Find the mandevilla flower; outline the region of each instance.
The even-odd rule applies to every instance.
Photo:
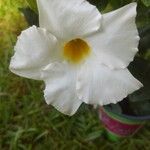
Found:
[[[102,15],[95,6],[92,5],[85,0],[37,0],[39,15],[40,27],[33,26],[22,32],[18,39],[15,49],[15,53],[11,60],[10,69],[13,73],[25,77],[38,80],[43,80],[46,86],[44,93],[45,99],[47,103],[52,105],[64,114],[73,115],[77,110],[83,101],[84,103],[93,104],[103,105],[118,102],[134,91],[139,89],[142,85],[139,81],[134,78],[128,70],[127,67],[134,57],[138,49],[137,49],[139,38],[135,22],[136,12],[136,3],[132,3],[114,11]]]

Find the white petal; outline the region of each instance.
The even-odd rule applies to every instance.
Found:
[[[74,69],[70,67],[66,64],[62,63],[55,63],[46,67],[44,70],[43,77],[44,75],[45,79],[46,88],[44,92],[45,93],[45,97],[47,104],[51,104],[52,105],[59,111],[65,114],[69,115],[73,115],[77,110],[81,104],[82,103],[78,98],[76,94],[76,69]]]
[[[113,70],[108,67],[104,65],[96,64],[90,64],[86,63],[88,64],[83,65],[79,73],[77,79],[78,77],[77,88],[77,92],[80,99],[84,99],[82,100],[86,103],[93,104],[106,105],[104,104],[116,103],[119,101],[123,100],[127,95],[139,89],[142,85],[139,81],[135,79],[127,69]]]
[[[11,60],[10,65],[10,70],[14,73],[21,76],[34,79],[40,80],[41,78],[41,69],[47,65],[51,62],[53,62],[58,56],[56,55],[57,47],[57,40],[54,36],[50,34],[45,30],[41,28],[36,28],[38,27],[33,26],[22,32],[22,33],[18,38],[17,45],[16,43],[15,49],[15,53]]]
[[[64,39],[66,40],[76,38],[79,36],[86,35],[98,30],[100,27],[101,14],[99,12],[96,7],[90,4],[85,0],[37,0],[37,1],[39,12],[40,27],[43,27],[47,29],[58,38]]]
[[[126,68],[133,59],[135,55],[138,50],[137,47],[138,47],[139,39],[137,28],[135,23],[136,11],[136,3],[132,3],[130,4],[125,6],[117,10],[103,15],[102,26],[100,31],[96,34],[95,35],[88,38],[87,39],[95,52],[98,57],[99,55],[99,61],[103,64],[107,65],[111,68]]]

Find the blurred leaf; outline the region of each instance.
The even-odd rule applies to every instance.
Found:
[[[49,132],[47,130],[43,132],[35,138],[34,142],[35,142],[39,140],[45,136],[48,135]]]
[[[21,8],[20,10],[24,15],[29,25],[30,26],[34,25],[39,26],[39,21],[38,16],[32,9],[28,8]]]
[[[26,0],[31,9],[35,12],[38,13],[37,5],[36,0]]]
[[[130,95],[129,97],[131,102],[142,101],[146,100],[150,100],[150,85],[145,87],[144,87]]]
[[[150,62],[141,58],[136,58],[135,61],[130,64],[129,69],[137,79],[138,79],[143,83],[144,87],[130,95],[129,96],[129,103],[130,107],[134,113],[134,114],[139,115],[149,115],[150,113]]]
[[[149,26],[150,20],[150,9],[144,5],[141,1],[138,1],[137,14],[137,23],[138,27]]]
[[[149,7],[150,5],[150,0],[141,0],[146,7]]]
[[[146,26],[145,26],[139,29],[139,33],[141,38],[145,37],[145,36],[150,34],[150,25]]]
[[[108,4],[108,0],[100,0],[100,2],[98,3],[100,3],[98,8],[101,10],[104,10]]]
[[[119,8],[121,5],[121,1],[119,0],[118,1],[114,0],[110,0],[110,3],[114,9]]]
[[[150,115],[150,100],[146,101],[143,101],[130,103],[130,106],[132,110],[134,113],[135,114],[139,116],[144,116],[142,115],[146,116],[144,115]]]
[[[143,54],[148,52],[146,51],[150,49],[150,26],[147,26],[139,29],[140,39],[141,37],[139,44],[139,50],[140,54]]]
[[[88,0],[91,4],[95,5],[97,8],[101,10],[101,11],[105,9],[108,3],[108,0]]]
[[[114,9],[120,8],[121,7],[127,4],[133,2],[130,0],[110,0],[110,3]]]
[[[133,75],[145,85],[149,85],[150,83],[150,61],[144,59],[139,57],[136,57],[134,61],[132,62],[131,63],[128,68],[129,68],[129,69]]]
[[[129,96],[129,101],[131,102],[135,102],[147,100],[150,100],[150,62],[141,58],[136,58],[134,62],[133,62],[129,65],[129,69],[134,76],[143,83],[144,87],[130,95]]]
[[[89,141],[94,140],[100,137],[103,133],[103,131],[101,130],[97,131],[95,131],[89,134],[85,140],[85,141]]]

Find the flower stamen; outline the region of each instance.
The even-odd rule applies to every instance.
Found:
[[[74,64],[80,63],[81,61],[85,60],[86,57],[87,59],[87,55],[88,57],[91,51],[90,47],[87,42],[81,39],[77,38],[78,39],[74,39],[70,41],[64,45],[63,54],[64,58],[68,61]]]

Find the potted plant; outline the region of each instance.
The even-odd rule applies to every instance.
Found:
[[[150,17],[149,18],[149,13],[148,8],[150,4],[149,3],[142,0],[138,2],[138,10],[137,23],[138,27],[144,26],[145,27],[139,30],[139,31],[141,39],[140,41],[139,50],[140,50],[135,60],[129,65],[129,69],[132,74],[139,80],[143,83],[144,87],[141,89],[133,93],[123,100],[123,101],[116,104],[112,104],[104,106],[99,108],[99,114],[101,121],[104,125],[107,132],[108,137],[113,140],[117,140],[123,137],[125,137],[131,135],[135,133],[144,125],[145,121],[149,120],[150,118],[150,63],[148,60],[148,56],[149,58],[150,54],[148,51],[150,48],[150,27],[148,22]],[[30,26],[33,25],[38,25],[39,24],[38,19],[36,0],[30,1],[32,0],[26,0],[31,8],[27,8],[19,9],[22,11]],[[114,9],[131,2],[131,0],[127,1],[111,1],[87,0],[89,1],[94,5],[95,5],[100,9],[107,12],[107,10],[114,8]]]
[[[133,93],[126,98],[122,101],[116,104],[110,104],[99,108],[99,115],[101,120],[105,127],[107,135],[108,138],[114,141],[118,140],[118,139],[132,135],[138,131],[144,124],[147,120],[150,120],[150,63],[149,61],[142,58],[136,58],[135,61],[130,64],[129,69],[144,85],[145,86],[141,89]]]

